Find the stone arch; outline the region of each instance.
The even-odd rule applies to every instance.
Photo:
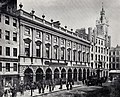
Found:
[[[57,67],[54,71],[54,79],[59,79],[59,73],[60,75],[59,70]]]
[[[65,80],[66,80],[66,70],[63,68],[61,71],[61,78]]]
[[[24,72],[24,83],[29,83],[33,82],[33,74],[34,76],[32,69],[31,68],[27,68]]]
[[[43,76],[44,74],[42,69],[40,68],[39,67],[36,71],[36,82],[42,80],[43,80]]]
[[[52,80],[52,70],[49,68],[47,68],[46,71],[46,80]]]
[[[73,72],[73,77],[74,81],[77,81],[77,69],[75,68]]]
[[[71,81],[72,79],[72,69],[69,68],[68,71],[68,81]]]
[[[86,78],[86,69],[84,67],[83,72],[83,80],[87,79]]]
[[[79,71],[78,76],[79,81],[82,81],[82,69],[80,67]]]

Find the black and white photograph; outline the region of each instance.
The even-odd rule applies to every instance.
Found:
[[[0,0],[0,97],[120,97],[120,0]]]

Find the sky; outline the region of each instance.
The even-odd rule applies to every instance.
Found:
[[[111,46],[114,46],[114,48],[117,44],[120,45],[120,0],[18,0],[18,9],[21,2],[23,5],[23,10],[25,10],[30,13],[33,8],[35,11],[35,15],[36,15],[42,18],[43,13],[45,15],[45,19],[49,21],[52,19],[55,21],[60,21],[62,27],[67,26],[67,29],[73,29],[74,31],[77,29],[84,28],[88,29],[88,27],[92,27],[94,28],[96,24],[96,20],[100,18],[100,12],[102,8],[102,1],[104,7],[106,18],[108,19],[109,23],[109,31],[108,33],[111,37]]]

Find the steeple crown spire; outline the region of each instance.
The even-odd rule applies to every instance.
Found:
[[[100,13],[101,17],[103,15],[105,15],[104,6],[103,5],[103,1],[102,4],[102,11]]]

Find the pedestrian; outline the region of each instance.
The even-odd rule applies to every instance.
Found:
[[[8,97],[8,91],[7,88],[4,92],[4,97]]]
[[[42,84],[40,80],[37,84],[39,92],[39,95],[41,93],[42,85]]]
[[[52,81],[52,91],[54,91],[55,85],[56,83],[54,78]]]
[[[49,80],[49,92],[51,92],[52,88],[52,82],[53,81]]]
[[[0,97],[3,97],[4,91],[1,81],[0,82]]]
[[[67,80],[66,87],[68,91],[69,89],[69,82]]]
[[[24,85],[21,81],[19,88],[19,92],[20,90],[21,95],[24,95]]]
[[[12,97],[16,97],[17,96],[17,92],[16,85],[15,83],[11,88]]]
[[[60,78],[60,88],[58,89],[62,89],[62,78]]]

